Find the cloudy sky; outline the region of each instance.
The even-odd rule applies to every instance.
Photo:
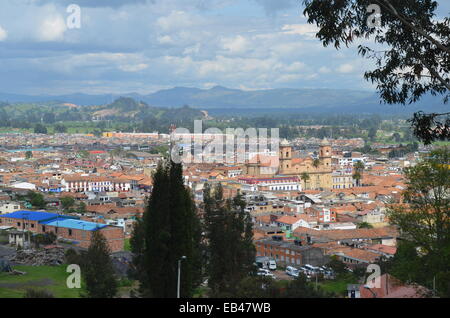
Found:
[[[52,0],[0,0],[0,91],[11,93],[42,94],[62,94],[80,92],[95,94],[136,92],[145,94],[164,88],[179,86],[209,88],[218,85],[234,88],[249,89],[280,88],[326,88],[373,89],[368,83],[362,80],[363,71],[369,66],[368,61],[358,57],[355,48],[337,51],[333,48],[324,48],[314,37],[314,27],[306,24],[300,0]],[[81,9],[81,28],[71,28],[66,21],[71,14],[67,9],[70,4],[77,4]],[[450,0],[440,0],[443,11],[450,12]]]

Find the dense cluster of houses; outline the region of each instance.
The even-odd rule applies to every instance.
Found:
[[[225,197],[230,198],[240,193],[247,202],[247,210],[254,221],[254,240],[258,256],[271,257],[281,264],[296,266],[307,264],[318,266],[326,264],[332,256],[336,256],[350,268],[369,265],[383,257],[388,258],[395,255],[398,235],[397,229],[389,225],[386,213],[389,204],[402,204],[402,195],[405,185],[401,171],[418,160],[417,153],[393,161],[352,151],[356,146],[361,147],[361,140],[340,140],[304,141],[302,149],[285,141],[281,142],[279,153],[253,153],[244,164],[229,165],[220,163],[190,163],[184,165],[185,185],[191,188],[202,217],[201,205],[205,183],[222,185]],[[150,153],[152,146],[168,145],[167,136],[111,133],[100,137],[76,135],[69,138],[65,135],[44,136],[34,135],[27,139],[20,135],[0,135],[0,140],[8,140],[7,148],[0,149],[0,228],[13,229],[11,239],[12,243],[20,241],[18,231],[29,231],[33,233],[54,233],[61,239],[86,249],[93,231],[103,232],[113,252],[123,250],[125,239],[130,237],[134,221],[143,215],[147,199],[152,189],[152,173],[163,156]],[[31,191],[42,194],[46,207],[34,208],[27,196]],[[358,183],[354,178],[356,162],[363,162],[364,168]],[[261,162],[261,157],[268,157],[270,169]],[[70,207],[64,206],[65,197],[73,200]],[[121,152],[113,151],[119,147]]]

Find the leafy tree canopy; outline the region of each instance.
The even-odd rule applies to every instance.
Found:
[[[442,95],[444,103],[448,103],[450,87],[449,73],[450,69],[450,18],[440,19],[436,18],[437,1],[429,0],[315,0],[302,0],[306,7],[304,13],[308,18],[308,23],[315,24],[320,28],[316,35],[322,42],[324,46],[334,45],[336,49],[340,49],[342,45],[348,46],[358,40],[372,39],[376,44],[375,49],[359,44],[359,54],[375,61],[376,69],[365,72],[365,79],[376,84],[382,101],[388,104],[401,104],[414,103],[428,94],[435,95]],[[437,114],[427,114],[420,112],[415,114],[411,122],[416,136],[427,144],[437,140],[447,140],[450,136],[450,122],[449,113]],[[380,16],[376,15],[376,8],[380,9]]]

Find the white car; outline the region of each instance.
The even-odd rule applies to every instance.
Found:
[[[276,260],[269,260],[269,262],[268,266],[270,270],[275,270],[277,269],[277,265],[275,261]]]
[[[300,270],[297,269],[293,267],[289,266],[286,269],[286,274],[293,277],[298,277],[300,273]]]
[[[270,270],[264,269],[259,269],[257,273],[258,276],[261,276],[270,277],[274,279],[276,279],[276,276],[269,271]]]

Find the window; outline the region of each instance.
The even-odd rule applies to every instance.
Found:
[[[31,224],[31,228],[34,228],[35,226],[35,224]]]
[[[68,231],[68,235],[71,236],[72,236],[72,229],[69,229]]]
[[[44,226],[42,226],[42,231],[45,232],[46,232],[46,227]]]

